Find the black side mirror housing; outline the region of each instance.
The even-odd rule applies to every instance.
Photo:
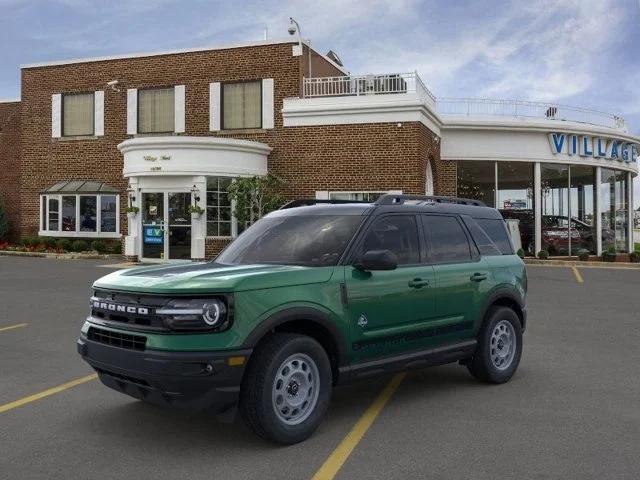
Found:
[[[370,250],[363,254],[354,265],[355,268],[362,271],[370,271],[393,270],[397,268],[398,264],[398,259],[396,255],[389,250]]]

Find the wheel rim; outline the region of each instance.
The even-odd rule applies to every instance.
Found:
[[[289,357],[282,363],[277,371],[272,388],[272,401],[275,412],[280,421],[288,425],[296,425],[306,420],[314,410],[318,400],[320,384],[319,371],[315,362],[307,354],[297,353]]]
[[[509,368],[512,363],[516,353],[517,343],[514,326],[507,320],[501,320],[496,325],[493,330],[491,337],[490,352],[492,364],[497,370],[505,370]]]

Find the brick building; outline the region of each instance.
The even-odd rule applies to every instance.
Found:
[[[287,40],[201,49],[53,62],[22,66],[21,101],[0,103],[0,191],[6,202],[14,238],[27,235],[123,240],[126,256],[149,260],[211,258],[239,232],[225,188],[236,177],[274,173],[286,181],[286,196],[328,199],[372,199],[384,192],[471,196],[501,208],[520,233],[522,246],[531,251],[554,246],[560,254],[583,245],[597,253],[611,242],[621,251],[629,250],[633,175],[637,174],[637,137],[630,136],[620,118],[604,114],[586,123],[579,117],[584,110],[530,103],[518,113],[504,111],[505,101],[436,99],[415,73],[353,76],[331,58]],[[581,228],[590,231],[591,241],[574,239],[573,226],[566,229],[567,241],[551,244],[543,224],[553,218],[561,232],[563,218],[579,219]],[[193,203],[207,211],[198,218],[187,211]],[[137,207],[138,212],[126,214],[126,207]]]

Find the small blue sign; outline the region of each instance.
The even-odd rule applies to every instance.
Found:
[[[144,243],[148,245],[159,245],[163,244],[164,238],[164,233],[162,228],[155,227],[144,227]]]

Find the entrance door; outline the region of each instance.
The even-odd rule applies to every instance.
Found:
[[[191,194],[184,192],[144,192],[142,196],[142,258],[152,260],[189,260],[191,256],[191,216],[189,212],[189,207],[191,203]]]

